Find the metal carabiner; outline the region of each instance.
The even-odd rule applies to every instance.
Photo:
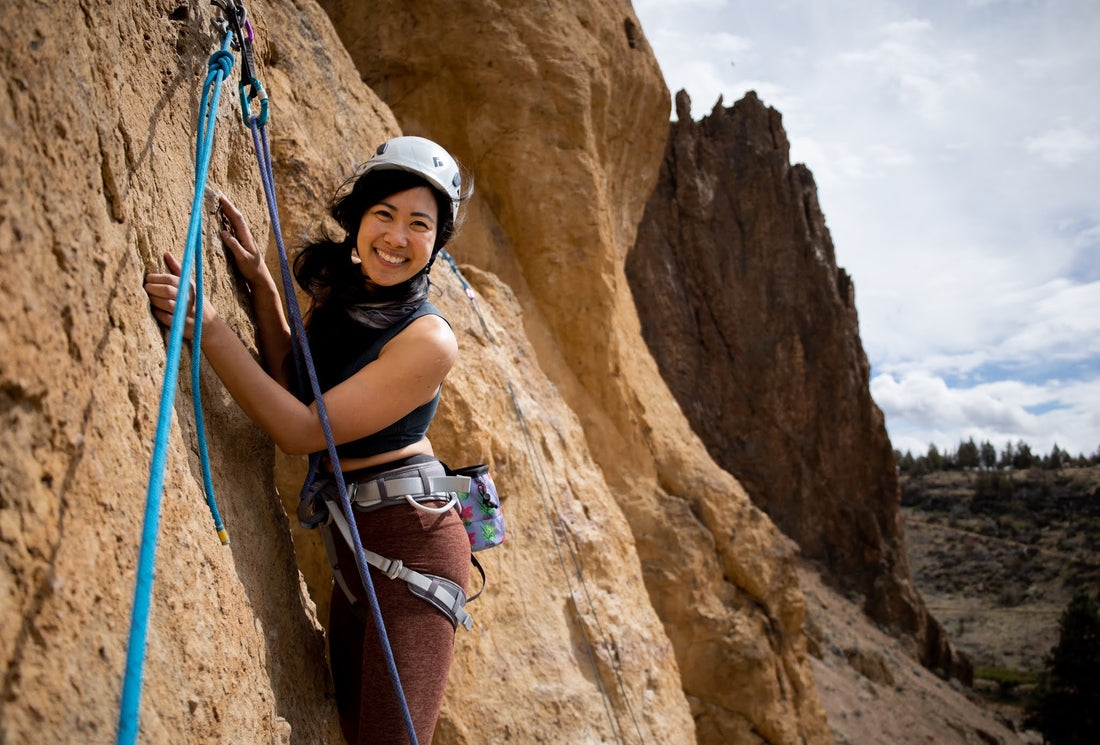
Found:
[[[251,126],[252,117],[250,102],[254,99],[260,100],[260,113],[256,118],[258,127],[264,127],[268,121],[269,107],[267,95],[257,76],[253,44],[254,32],[244,5],[236,0],[211,0],[211,4],[221,9],[226,18],[226,22],[233,35],[233,45],[241,54],[241,73],[239,90],[242,118],[245,126]]]
[[[267,95],[258,79],[254,77],[246,83],[243,79],[240,85],[240,100],[243,120],[246,126],[250,126],[252,118],[249,101],[254,98],[258,98],[261,104],[260,113],[257,119],[257,126],[262,127],[266,124],[269,111]],[[251,91],[245,90],[250,87]]]

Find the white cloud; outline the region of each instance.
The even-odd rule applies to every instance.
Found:
[[[718,10],[727,5],[727,0],[677,0],[675,6],[678,12],[682,12],[688,9]],[[668,7],[668,0],[635,0],[633,6],[639,15],[649,12],[657,12]]]
[[[893,168],[913,165],[916,161],[914,155],[905,149],[897,146],[877,144],[870,144],[867,149],[871,159],[879,165],[888,168]]]
[[[933,27],[930,21],[923,19],[909,19],[907,20],[887,23],[884,28],[886,35],[901,37],[910,36],[924,32],[931,31]]]
[[[721,54],[738,55],[752,50],[753,45],[751,40],[726,32],[717,32],[704,35],[699,43],[713,52]]]
[[[1100,381],[1067,384],[1028,385],[1011,380],[965,388],[951,388],[940,378],[918,372],[899,379],[887,374],[875,376],[871,385],[872,396],[889,420],[893,418],[897,432],[891,438],[895,449],[921,454],[934,442],[941,451],[955,448],[959,442],[972,437],[977,441],[989,441],[1001,448],[1004,443],[1024,441],[1037,453],[1049,453],[1055,444],[1073,454],[1095,452],[1100,444]]]
[[[1063,126],[1028,139],[1025,143],[1025,150],[1053,166],[1063,168],[1075,165],[1083,157],[1100,150],[1100,138],[1073,126]]]
[[[1005,358],[1072,360],[1095,358],[1100,359],[1100,281],[1082,285],[1060,278],[1036,288],[1036,297],[1032,305],[1033,313],[1022,328],[1001,343]]]
[[[1004,386],[980,386],[963,390],[949,388],[943,379],[919,371],[898,380],[887,374],[876,376],[871,385],[872,396],[882,409],[905,420],[915,421],[927,426],[935,426],[953,429],[968,426],[1015,430],[1025,429],[1033,418],[1023,407],[1040,403],[1021,386],[1013,386],[1007,391]]]
[[[1002,305],[992,304],[975,311],[967,307],[965,295],[934,315],[936,324],[914,325],[909,318],[882,319],[883,323],[895,322],[897,327],[886,330],[861,322],[861,329],[871,329],[862,335],[877,372],[906,379],[924,376],[979,382],[1011,375],[1026,379],[1045,378],[1052,384],[1067,385],[1072,381],[1091,378],[1100,382],[1100,282],[1080,284],[1065,280],[1056,280],[1036,288],[1023,288],[1006,294]],[[868,338],[877,339],[875,348],[868,344]],[[909,334],[921,336],[920,345]],[[953,312],[969,315],[953,317]]]

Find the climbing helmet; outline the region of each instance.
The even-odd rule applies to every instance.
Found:
[[[422,177],[445,194],[450,199],[452,210],[452,219],[457,219],[461,197],[462,178],[457,162],[444,148],[432,141],[419,136],[399,136],[380,145],[373,156],[362,166],[362,174],[375,170],[402,170],[414,173]]]

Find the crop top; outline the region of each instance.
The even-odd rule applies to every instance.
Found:
[[[339,458],[363,458],[399,449],[420,441],[425,436],[437,410],[440,394],[438,390],[434,398],[385,428],[359,439],[338,445],[336,449]],[[422,305],[403,320],[377,333],[364,350],[357,355],[353,354],[347,361],[335,364],[331,369],[323,371],[318,369],[319,376],[323,378],[322,387],[326,390],[351,377],[370,363],[376,360],[383,347],[416,319],[428,315],[435,315],[445,319],[437,308],[426,300]]]

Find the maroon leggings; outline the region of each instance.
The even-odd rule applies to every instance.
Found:
[[[343,577],[359,599],[356,612],[341,588],[334,583],[329,623],[330,662],[343,734],[351,745],[406,743],[410,742],[352,552],[337,530],[333,536]],[[424,600],[413,595],[404,580],[391,580],[371,566],[371,577],[419,744],[431,743],[453,656],[454,629],[445,615]],[[471,563],[469,539],[456,509],[437,515],[403,504],[356,515],[362,546],[388,558],[398,559],[415,571],[445,577],[467,588]]]

